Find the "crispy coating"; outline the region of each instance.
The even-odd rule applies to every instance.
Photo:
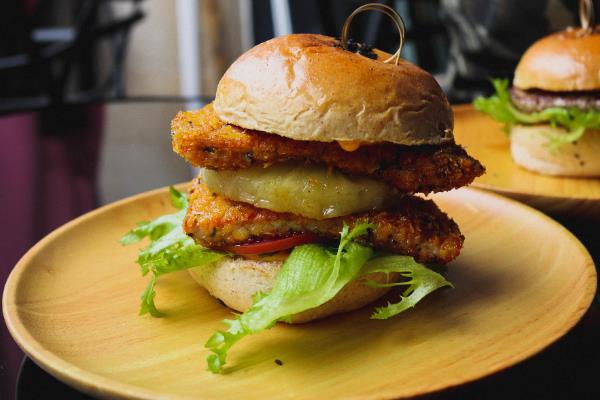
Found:
[[[298,141],[271,134],[241,128],[221,121],[210,104],[202,109],[178,113],[171,124],[173,150],[194,165],[217,170],[236,170],[258,165],[265,166],[290,160],[316,164],[324,164],[338,169],[347,174],[371,177],[387,182],[403,193],[428,193],[448,190],[466,185],[484,173],[484,167],[475,159],[469,156],[463,148],[454,144],[438,146],[406,146],[389,143],[382,143],[363,146],[352,152],[345,151],[335,142]]]
[[[406,196],[397,203],[394,208],[384,211],[375,211],[322,220],[316,220],[289,213],[280,213],[258,208],[248,204],[231,200],[211,191],[205,184],[197,180],[190,193],[188,211],[183,224],[183,230],[203,246],[218,249],[230,245],[247,243],[264,239],[285,237],[298,232],[312,232],[326,239],[338,240],[344,223],[351,227],[366,220],[375,225],[368,235],[356,240],[366,245],[396,253],[412,256],[419,262],[430,263],[447,263],[458,256],[464,240],[457,225],[431,201],[412,196]]]

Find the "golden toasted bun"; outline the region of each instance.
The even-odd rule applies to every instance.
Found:
[[[230,308],[242,312],[248,309],[253,303],[253,295],[258,292],[269,292],[282,265],[282,261],[256,261],[239,258],[227,258],[208,267],[194,268],[188,270],[191,276],[213,296],[221,300]],[[369,279],[382,283],[387,279],[382,273],[372,274],[351,282],[342,289],[333,299],[317,308],[311,309],[292,316],[292,323],[302,323],[332,315],[357,309],[376,300],[387,292],[390,288],[376,288],[363,283]]]
[[[535,88],[550,91],[577,91],[600,90],[600,27],[597,27],[592,33],[586,34],[580,29],[571,29],[550,35],[534,43],[523,55],[516,69],[513,85],[521,89],[530,89]]]
[[[294,34],[273,39],[258,45],[245,53],[233,63],[219,82],[213,107],[222,120],[241,127],[273,133],[293,139],[314,141],[355,140],[366,142],[390,142],[408,145],[437,144],[453,140],[453,114],[445,95],[431,74],[402,59],[398,65],[382,63],[386,54],[378,51],[378,59],[374,60],[342,49],[335,38],[311,34]]]
[[[562,144],[556,151],[551,151],[548,146],[549,139],[567,133],[563,128],[554,128],[549,125],[542,125],[530,126],[514,125],[510,132],[512,157],[517,164],[528,170],[547,175],[581,177],[600,177],[600,130],[587,130],[581,139],[573,143]]]

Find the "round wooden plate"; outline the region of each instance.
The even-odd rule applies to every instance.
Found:
[[[231,313],[194,283],[185,271],[161,277],[157,285],[157,306],[168,315],[160,319],[138,316],[139,296],[146,284],[135,262],[137,247],[121,247],[116,240],[137,222],[171,211],[165,188],[126,199],[90,213],[63,226],[35,245],[17,264],[6,285],[3,298],[4,318],[15,340],[33,360],[56,377],[81,390],[100,397],[147,398],[265,399],[270,398],[395,398],[426,393],[474,380],[512,365],[541,350],[567,332],[577,322],[589,306],[596,288],[596,272],[588,252],[565,228],[535,210],[499,196],[475,190],[463,189],[434,196],[439,205],[457,220],[467,240],[461,256],[449,266],[448,276],[456,288],[438,291],[409,312],[387,321],[369,320],[372,307],[309,324],[292,326],[280,324],[268,331],[243,339],[231,352],[226,375],[206,373],[204,342]]]
[[[509,139],[502,129],[502,125],[485,114],[479,112],[470,105],[459,105],[454,107],[455,121],[455,137],[457,142],[466,147],[470,154],[481,161],[487,169],[486,174],[476,179],[473,186],[493,191],[523,202],[552,215],[568,217],[600,219],[600,178],[575,178],[546,176],[533,173],[521,168],[514,163],[511,157]]]

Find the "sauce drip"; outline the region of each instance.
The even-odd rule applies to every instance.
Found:
[[[337,142],[342,149],[346,151],[351,152],[355,151],[361,146],[361,142],[357,140],[338,140]]]

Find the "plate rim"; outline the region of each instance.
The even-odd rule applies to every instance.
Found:
[[[485,183],[479,182],[475,179],[470,186],[476,188],[494,192],[501,195],[511,197],[519,196],[522,198],[526,198],[540,200],[549,200],[559,202],[588,202],[600,204],[600,194],[596,197],[572,196],[556,195],[548,193],[536,193],[519,190],[508,187],[501,187]],[[452,104],[456,123],[457,117],[457,113],[481,113],[473,107],[471,103]],[[523,170],[524,172],[547,178],[565,179],[570,181],[597,180],[600,178],[586,177],[579,178],[569,177],[554,177],[550,175],[545,175],[537,174],[531,171]],[[489,117],[487,118],[491,121],[498,122]],[[460,145],[465,145],[465,143],[457,143]]]
[[[68,385],[85,393],[103,398],[146,399],[153,399],[162,394],[152,391],[134,385],[123,383],[83,369],[65,360],[46,349],[30,334],[24,323],[20,320],[15,305],[15,300],[19,284],[30,260],[36,253],[55,237],[60,235],[75,225],[80,224],[108,210],[147,196],[153,196],[163,191],[168,190],[168,186],[150,190],[115,201],[88,212],[60,226],[46,235],[36,243],[20,258],[11,271],[4,286],[2,296],[2,313],[7,328],[12,338],[22,351],[37,365],[51,375]],[[172,186],[179,187],[190,183],[180,183]],[[8,303],[9,297],[11,301],[10,309]]]
[[[518,196],[521,198],[525,198],[538,200],[550,200],[558,202],[570,202],[587,203],[587,202],[600,204],[600,195],[598,198],[582,197],[568,197],[552,195],[539,194],[514,190],[507,188],[500,188],[496,186],[475,181],[470,185],[474,188],[489,192],[494,192],[495,194],[514,199]]]
[[[19,318],[15,300],[20,281],[25,274],[33,256],[49,242],[73,226],[82,223],[110,209],[167,191],[169,187],[165,186],[134,195],[105,205],[82,215],[68,222],[46,235],[26,252],[13,268],[4,286],[2,298],[2,308],[4,320],[13,339],[27,356],[48,373],[70,386],[89,394],[103,398],[152,399],[167,396],[171,398],[185,398],[187,397],[146,389],[140,386],[120,382],[81,368],[63,359],[47,349],[32,336],[24,323]],[[553,332],[543,343],[515,356],[505,363],[491,368],[467,379],[456,378],[438,387],[407,394],[409,397],[441,392],[445,390],[479,380],[520,363],[541,352],[566,334],[580,321],[591,304],[597,289],[597,274],[594,262],[588,250],[575,235],[557,221],[540,211],[520,202],[495,193],[472,187],[465,187],[453,191],[473,192],[478,195],[486,196],[535,215],[544,222],[554,226],[573,244],[583,257],[583,274],[587,275],[587,284],[575,311],[569,318],[569,323]],[[187,182],[172,185],[179,188],[191,184]],[[394,395],[388,392],[384,394]]]

